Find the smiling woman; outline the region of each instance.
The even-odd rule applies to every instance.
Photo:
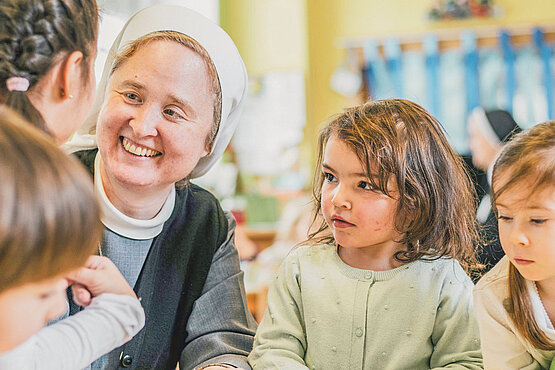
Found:
[[[156,193],[167,195],[169,189],[177,182],[189,175],[200,159],[209,153],[208,139],[213,123],[214,99],[210,86],[205,82],[210,80],[204,61],[196,52],[173,41],[160,40],[155,33],[149,36],[144,45],[117,67],[111,76],[103,110],[98,122],[97,140],[102,160],[100,166],[105,190],[109,197],[114,187],[123,186],[129,188],[137,186],[141,188],[141,197],[147,194]],[[140,214],[129,214],[129,216],[139,218],[153,218],[159,210],[158,206],[148,210],[142,209]],[[152,156],[145,156],[148,150]]]
[[[105,230],[101,253],[113,260],[139,296],[147,314],[145,329],[129,343],[92,364],[93,369],[123,367],[174,369],[178,360],[185,369],[214,364],[214,368],[234,366],[247,367],[246,356],[252,345],[255,323],[247,308],[242,275],[233,241],[235,222],[232,216],[223,212],[217,200],[208,192],[188,182],[189,178],[200,176],[221,156],[236,126],[246,90],[246,72],[242,60],[229,36],[215,24],[188,9],[172,6],[157,6],[143,10],[131,18],[116,40],[106,64],[89,124],[95,122],[97,148],[80,151],[76,154],[94,175],[95,188],[101,200]],[[79,309],[74,305],[72,313]]]

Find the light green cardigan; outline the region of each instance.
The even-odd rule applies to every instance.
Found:
[[[268,294],[268,307],[256,334],[253,350],[248,361],[254,369],[401,369],[458,368],[483,369],[478,327],[473,314],[472,293],[473,284],[457,262],[448,258],[431,262],[417,261],[389,271],[373,271],[357,269],[344,264],[332,245],[298,247],[284,260]]]

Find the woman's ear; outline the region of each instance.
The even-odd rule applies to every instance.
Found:
[[[204,155],[203,153],[202,157],[206,157],[207,156],[211,153],[212,147],[212,146],[207,144],[206,146],[205,144]]]
[[[78,51],[72,51],[63,63],[60,72],[60,82],[61,86],[60,94],[62,98],[73,98],[73,94],[77,92],[77,90],[81,89],[84,57],[82,52]]]

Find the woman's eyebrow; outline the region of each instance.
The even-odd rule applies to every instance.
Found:
[[[188,114],[189,118],[193,119],[196,118],[196,111],[191,103],[171,93],[168,95],[171,100],[175,102],[179,105],[183,107],[184,107]]]
[[[122,82],[119,85],[120,88],[129,87],[130,87],[134,88],[138,90],[142,90],[144,89],[144,85],[140,83],[133,80],[126,80]]]

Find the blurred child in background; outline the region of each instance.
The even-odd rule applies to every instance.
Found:
[[[484,232],[484,245],[478,248],[478,260],[484,267],[481,272],[486,273],[505,255],[500,244],[496,218],[491,206],[490,193],[492,169],[495,159],[507,141],[515,134],[522,131],[509,112],[501,110],[484,111],[481,107],[476,107],[468,119],[469,146],[472,154],[473,165],[486,172],[483,183],[478,185],[483,188],[485,195],[481,198],[477,211],[476,217]]]

